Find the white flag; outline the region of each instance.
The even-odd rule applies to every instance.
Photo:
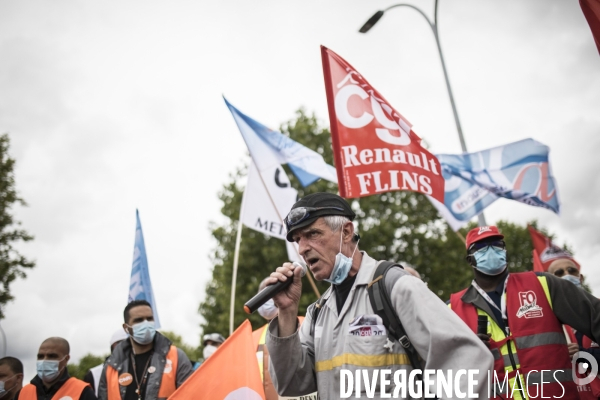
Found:
[[[263,174],[264,185],[253,161],[249,168],[247,185],[243,195],[241,217],[242,223],[246,226],[267,235],[286,240],[286,231],[283,220],[297,199],[297,191],[292,187],[288,178],[282,167],[278,166]],[[286,242],[288,256],[292,262],[300,259],[292,243]],[[274,202],[278,208],[273,207]]]

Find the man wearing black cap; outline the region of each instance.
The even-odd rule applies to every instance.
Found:
[[[300,268],[296,272],[292,263],[285,263],[271,274],[268,284],[286,280],[294,274],[293,284],[273,297],[280,313],[270,323],[266,341],[271,358],[270,373],[280,396],[301,396],[318,391],[321,398],[333,399],[341,397],[341,375],[363,376],[366,372],[369,383],[374,379],[374,394],[365,395],[365,384],[359,385],[359,394],[352,385],[352,392],[358,396],[362,393],[368,398],[385,398],[383,391],[390,394],[395,386],[392,377],[397,370],[409,374],[412,369],[404,348],[397,342],[388,342],[386,329],[381,319],[372,309],[367,290],[379,262],[358,249],[359,237],[352,222],[355,216],[349,204],[339,196],[327,193],[316,193],[305,197],[296,203],[285,219],[288,240],[298,243],[299,251],[317,280],[333,283],[319,302],[320,310],[314,322],[315,304],[309,307],[303,324],[298,331],[298,307],[302,286]],[[487,371],[492,368],[493,359],[481,341],[418,279],[399,268],[392,268],[386,277],[386,287],[395,310],[403,324],[409,338],[424,362],[424,368],[444,371],[464,369],[479,370],[478,381],[470,390],[482,398],[487,397]],[[392,380],[390,385],[382,387],[376,373],[385,371]],[[467,380],[456,378],[458,390],[467,393]]]
[[[541,390],[546,398],[579,399],[578,389],[573,381],[571,361],[562,324],[567,324],[589,336],[600,340],[600,301],[569,282],[558,278],[550,274],[529,272],[508,274],[505,239],[495,225],[473,228],[466,237],[467,261],[473,269],[475,278],[468,288],[451,295],[450,306],[484,342],[490,349],[495,359],[494,367],[500,383],[505,380],[508,384],[497,390],[497,395],[506,398],[507,394],[511,394],[516,398],[538,397]],[[481,317],[481,326],[479,331],[477,322]]]

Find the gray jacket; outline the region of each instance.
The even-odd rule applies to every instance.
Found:
[[[374,370],[392,370],[391,385],[387,386],[387,394],[393,390],[393,375],[396,370],[406,370],[408,375],[412,368],[404,350],[400,344],[395,342],[390,353],[385,347],[388,334],[365,336],[351,332],[351,324],[371,325],[375,314],[368,298],[367,284],[371,281],[378,262],[363,252],[363,258],[357,277],[339,316],[337,312],[335,293],[330,287],[323,296],[327,299],[317,318],[314,337],[310,335],[311,319],[314,305],[310,306],[300,330],[289,337],[279,337],[277,317],[271,322],[266,342],[271,357],[270,372],[274,384],[280,395],[293,396],[304,395],[318,390],[320,397],[324,399],[340,399],[340,371],[350,371],[354,377],[357,370],[363,370],[372,379]],[[395,309],[412,343],[425,363],[424,368],[429,370],[456,371],[460,369],[474,369],[479,371],[474,391],[479,394],[479,398],[488,398],[488,371],[493,370],[493,357],[482,342],[423,282],[402,270],[395,268],[388,273],[386,285]],[[467,380],[464,375],[460,381],[460,391],[466,392]],[[381,399],[380,382],[378,377],[374,398]],[[361,386],[362,396],[367,397],[364,382]],[[360,320],[355,319],[361,316],[366,316]],[[353,388],[352,398],[356,395]]]
[[[154,372],[148,375],[146,390],[145,400],[159,400],[158,395],[162,377],[166,361],[166,356],[170,349],[171,343],[165,336],[157,332],[154,339],[154,352],[149,366],[156,368]],[[100,382],[98,388],[98,398],[102,400],[107,400],[108,398],[106,375],[106,369],[109,364],[121,374],[122,372],[129,371],[131,356],[131,344],[129,340],[123,340],[115,349],[106,361],[100,378]],[[176,388],[180,387],[183,382],[192,374],[192,364],[187,356],[181,349],[177,349],[178,358],[176,376]],[[121,399],[124,399],[126,391],[126,386],[120,386]]]

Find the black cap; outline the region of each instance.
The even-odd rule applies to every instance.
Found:
[[[293,242],[292,235],[295,230],[304,228],[312,224],[319,218],[324,216],[335,215],[345,216],[352,221],[356,217],[349,204],[346,200],[339,196],[331,193],[320,192],[305,196],[294,204],[290,212],[295,209],[303,207],[320,208],[317,210],[310,211],[308,217],[295,225],[289,226],[287,216],[285,220],[287,231],[286,239],[290,242]]]

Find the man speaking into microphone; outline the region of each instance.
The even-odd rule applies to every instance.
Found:
[[[352,225],[355,214],[344,198],[328,193],[316,193],[304,197],[297,202],[284,220],[287,231],[287,240],[298,243],[300,253],[316,280],[330,282],[331,286],[318,302],[309,307],[303,325],[298,329],[298,307],[302,290],[301,269],[288,262],[277,268],[267,280],[268,285],[287,281],[293,276],[292,283],[272,297],[280,312],[270,323],[266,343],[271,359],[270,373],[278,393],[283,396],[302,396],[318,390],[320,397],[329,399],[346,398],[348,388],[357,397],[363,394],[365,398],[386,398],[394,387],[394,380],[390,386],[379,376],[387,374],[388,382],[397,371],[409,373],[413,368],[404,346],[397,341],[389,341],[386,327],[371,305],[367,288],[380,261],[374,260],[358,248],[360,238]],[[404,327],[408,339],[420,357],[421,369],[446,371],[475,370],[479,372],[474,385],[469,388],[466,376],[456,377],[454,391],[461,393],[474,393],[474,397],[487,398],[488,371],[492,369],[494,358],[473,332],[444,305],[421,281],[400,268],[393,267],[388,271],[384,281],[393,309]],[[354,383],[347,388],[342,387],[348,376],[356,378]]]

